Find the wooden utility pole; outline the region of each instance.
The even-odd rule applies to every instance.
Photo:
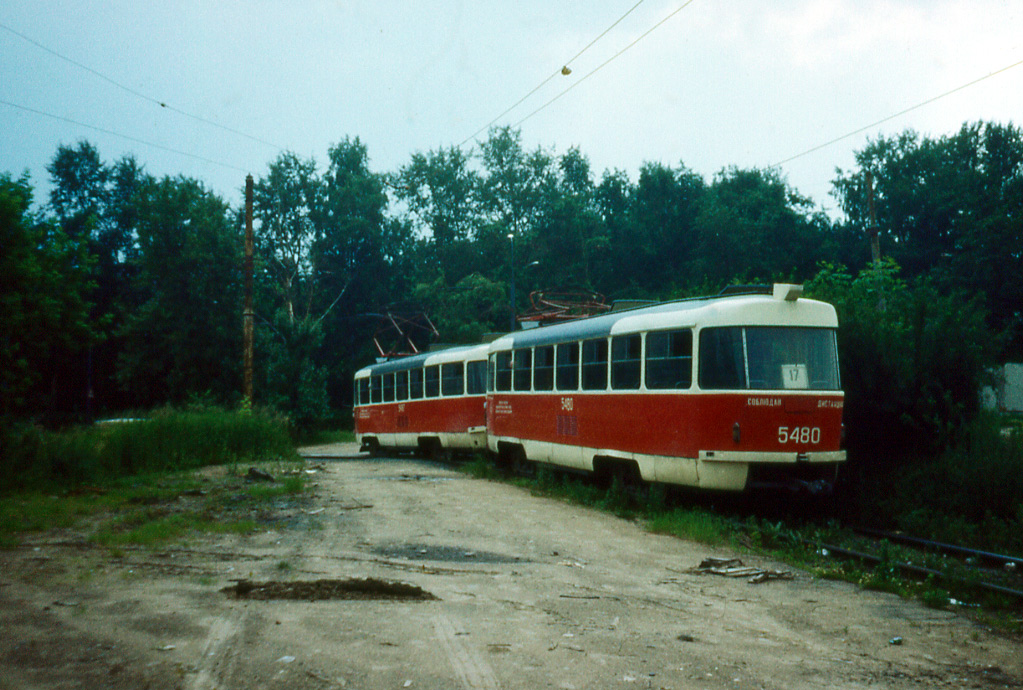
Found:
[[[875,277],[878,293],[878,312],[884,312],[886,307],[883,289],[883,284],[879,242],[879,229],[876,218],[874,194],[873,174],[868,169],[866,176],[869,222],[867,230],[870,237],[872,258],[875,273]]]
[[[245,402],[251,407],[253,400],[253,352],[254,330],[253,289],[253,255],[254,251],[253,228],[253,177],[247,174],[245,188],[245,256],[244,260],[245,288],[243,318],[243,393]]]

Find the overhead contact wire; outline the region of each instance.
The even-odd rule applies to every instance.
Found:
[[[515,123],[512,127],[517,127],[555,102],[630,49],[650,34],[691,4],[695,0],[687,0],[687,1],[637,38],[605,61],[548,101]]]
[[[86,71],[120,89],[136,97],[178,114],[248,139],[271,147],[284,152],[284,148],[276,144],[220,123],[180,109],[119,82],[91,67],[58,52],[22,33],[0,22],[0,27],[42,50],[81,69]]]
[[[1014,63],[928,99],[881,119],[806,150],[769,166],[771,168],[779,167],[787,163],[825,148],[843,140],[871,129],[877,126],[944,98],[1018,66],[1023,64],[1023,59]]]
[[[162,150],[244,173],[250,172],[237,166],[169,147],[128,135],[112,130],[81,122],[73,119],[39,110],[5,100],[0,98],[0,103],[17,109],[37,115],[61,121],[131,141]]]
[[[539,84],[488,123],[458,144],[459,148],[490,127],[525,101],[553,79],[564,72],[561,71],[578,58],[635,10],[645,0],[640,0],[572,57]]]

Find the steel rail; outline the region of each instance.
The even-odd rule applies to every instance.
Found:
[[[954,582],[1017,598],[1023,601],[1023,591],[1016,590],[991,583],[968,581],[962,578],[955,577],[934,569],[902,562],[892,562],[891,565],[901,571],[920,576],[932,576]],[[881,564],[885,560],[874,555],[848,549],[834,545],[808,540],[802,540],[806,544],[813,545],[820,549],[825,549],[832,553],[849,558],[853,558],[876,564]]]
[[[939,542],[924,539],[901,534],[865,528],[853,528],[854,532],[867,536],[884,539],[905,544],[934,550],[949,554],[978,559],[1001,566],[1010,564],[1018,568],[1023,568],[1023,558],[1016,557]]]

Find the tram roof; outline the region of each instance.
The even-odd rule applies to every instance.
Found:
[[[775,294],[742,294],[693,298],[668,302],[527,330],[510,333],[494,341],[490,351],[547,345],[561,342],[606,337],[611,335],[649,330],[710,325],[763,325],[827,327],[837,327],[834,308],[829,304],[815,300],[780,297],[777,289]]]
[[[372,375],[377,375],[429,365],[449,363],[471,359],[486,359],[488,348],[488,344],[480,344],[476,345],[456,346],[441,350],[422,353],[378,363],[365,367],[356,372],[355,376]]]

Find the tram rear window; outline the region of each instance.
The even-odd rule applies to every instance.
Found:
[[[432,397],[438,397],[440,393],[440,374],[438,365],[433,365],[424,368],[424,380],[425,396],[429,398]]]
[[[496,391],[510,391],[512,380],[512,353],[508,351],[496,353],[495,384]]]
[[[442,394],[445,396],[455,396],[464,394],[464,368],[462,362],[443,364],[441,367],[441,382]]]
[[[836,390],[840,387],[835,330],[820,328],[771,327],[729,327],[705,329],[700,334],[699,357],[699,384],[703,389],[733,389],[776,390],[787,389]]]
[[[646,372],[645,381],[647,389],[689,389],[692,381],[692,331],[688,329],[647,333],[646,339]]]
[[[480,360],[478,361],[471,361],[466,363],[466,394],[471,395],[481,395],[486,392],[487,360]]]
[[[370,379],[367,377],[359,380],[358,385],[358,403],[364,405],[370,403]]]
[[[587,390],[606,390],[607,384],[608,341],[604,339],[596,339],[582,342],[582,389]]]
[[[373,376],[371,382],[371,402],[378,403],[382,401],[382,376]]]

